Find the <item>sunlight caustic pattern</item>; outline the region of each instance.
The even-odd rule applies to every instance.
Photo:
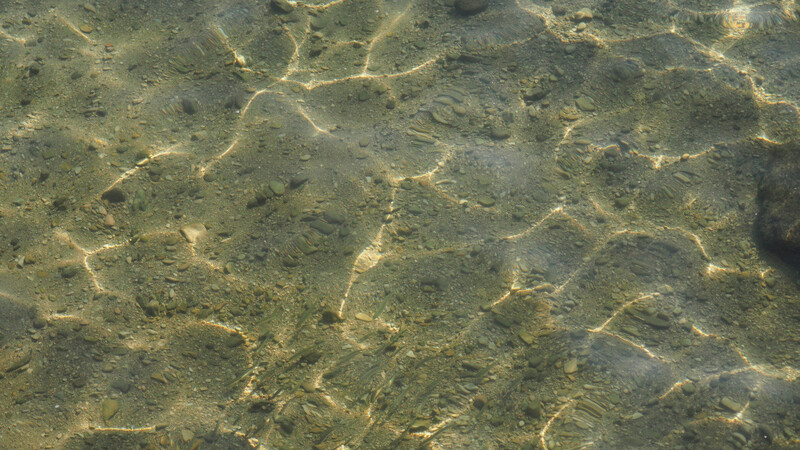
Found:
[[[21,251],[2,274],[49,280],[47,270],[78,265],[87,279],[62,270],[57,290],[72,302],[60,309],[44,302],[44,313],[62,326],[102,333],[102,326],[139,320],[139,330],[115,334],[127,352],[175,350],[152,358],[140,353],[148,374],[133,390],[176,400],[167,411],[180,412],[179,401],[198,401],[209,440],[225,434],[253,445],[430,447],[539,445],[543,449],[620,443],[642,421],[654,428],[658,445],[676,444],[685,421],[657,419],[668,408],[694,408],[687,392],[699,385],[708,398],[688,421],[719,435],[768,420],[755,399],[771,402],[770,391],[795,387],[799,373],[792,355],[759,355],[767,329],[748,323],[760,315],[780,324],[786,303],[769,292],[777,277],[765,262],[746,253],[738,267],[728,261],[730,243],[713,232],[740,233],[751,220],[749,208],[719,201],[708,186],[729,188],[726,175],[702,177],[697,173],[747,152],[749,142],[782,143],[786,138],[762,122],[753,127],[722,117],[732,138],[692,136],[691,144],[657,136],[666,110],[678,97],[694,103],[724,101],[690,83],[699,78],[740,99],[726,106],[757,115],[786,107],[797,118],[799,99],[777,91],[759,66],[734,51],[758,33],[797,24],[794,1],[769,9],[733,1],[730,9],[697,12],[668,1],[654,22],[627,36],[628,22],[611,31],[600,20],[567,15],[548,2],[521,0],[491,2],[487,11],[470,17],[433,3],[336,0],[328,3],[275,2],[277,7],[244,1],[203,20],[207,29],[194,36],[177,26],[171,29],[210,70],[188,57],[174,57],[162,72],[137,72],[138,66],[106,62],[107,53],[124,60],[141,49],[129,45],[110,50],[101,31],[82,26],[78,12],[54,8],[46,19],[58,24],[75,53],[100,65],[90,77],[114,88],[137,82],[111,116],[120,118],[119,130],[78,121],[58,132],[80,134],[95,152],[81,168],[67,156],[33,184],[43,190],[46,178],[96,176],[100,183],[80,187],[67,199],[22,198],[23,209],[0,217],[23,221],[69,248],[63,255],[50,241]],[[149,436],[162,430],[127,411],[105,418],[94,409],[60,432]],[[10,145],[52,132],[45,106],[36,107],[6,132]],[[688,66],[655,61],[628,47],[674,37],[680,51],[693,56]],[[736,282],[736,292],[759,300],[740,306],[744,319],[728,317],[715,290]],[[572,55],[561,64],[577,73],[552,69],[538,56],[564,48]],[[599,92],[610,83],[634,86],[628,104]],[[239,91],[219,102],[211,97],[220,72]],[[316,60],[334,52],[350,65],[343,75],[325,76],[333,64]],[[370,19],[351,37],[336,28],[368,10]],[[203,388],[181,394],[170,390],[197,371]],[[33,37],[5,28],[0,34],[10,45],[26,47]],[[195,240],[178,231],[184,223],[199,223],[207,234]],[[481,66],[493,58],[515,60],[501,71],[487,71]],[[491,30],[487,16],[508,18],[510,32]],[[137,209],[130,198],[109,200],[104,194],[116,189],[136,193]],[[9,163],[10,187],[32,177]],[[576,110],[572,93],[593,92],[592,103]],[[269,35],[249,21],[255,13],[271,20]],[[596,55],[618,64],[597,70],[588,61]],[[51,214],[37,214],[42,203],[67,206]],[[647,212],[646,202],[662,202],[664,214]],[[663,134],[694,126],[674,120]],[[426,92],[446,92],[451,84],[461,89],[439,98]],[[720,379],[734,379],[727,391],[716,390]],[[18,372],[44,377],[34,364]],[[533,86],[547,86],[545,106]],[[208,362],[197,356],[205,349],[217,352]],[[195,349],[187,336],[209,339]],[[92,104],[83,118],[106,111]],[[3,302],[24,301],[0,290]],[[81,345],[106,345],[90,335]],[[260,40],[285,51],[257,47]],[[35,259],[52,250],[56,260]],[[668,94],[656,98],[658,82]],[[174,420],[158,412],[151,420]],[[232,360],[236,376],[224,372]],[[442,29],[429,16],[448,22]]]

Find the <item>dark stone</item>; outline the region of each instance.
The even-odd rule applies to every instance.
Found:
[[[474,397],[473,401],[473,405],[475,409],[479,410],[483,409],[486,405],[488,401],[486,396],[482,394],[479,394]]]
[[[101,198],[111,203],[120,203],[125,202],[126,196],[124,192],[119,188],[114,187],[110,189],[102,194]]]
[[[544,88],[540,86],[536,86],[527,89],[523,92],[523,96],[525,100],[530,101],[537,101],[542,99],[546,96],[548,92]]]
[[[290,183],[290,187],[293,188],[297,188],[299,187],[309,180],[309,176],[304,174],[298,174],[291,178]]]
[[[757,239],[763,247],[781,256],[788,262],[800,267],[800,143],[793,143],[787,145],[772,157],[771,164],[759,184],[758,198],[759,212],[756,228]]]
[[[480,12],[484,10],[488,7],[488,0],[455,0],[455,6],[456,10],[464,14],[474,14]]]
[[[531,418],[536,419],[541,418],[542,414],[542,409],[540,403],[533,401],[529,401],[524,406],[524,411],[525,415]]]
[[[78,266],[72,265],[74,266],[68,266],[62,267],[58,270],[63,278],[67,279],[71,278],[75,276],[80,272],[80,268]]]
[[[644,76],[644,71],[639,62],[633,59],[619,58],[610,61],[607,69],[609,77],[614,81],[620,83],[629,81]]]
[[[286,416],[281,416],[274,420],[279,426],[282,432],[288,435],[292,434],[294,430],[294,424],[290,418]]]
[[[239,93],[235,93],[230,95],[226,100],[224,104],[224,108],[235,110],[239,110],[243,108],[246,104],[246,100],[243,94]]]
[[[496,125],[491,127],[491,131],[490,133],[492,138],[496,140],[504,140],[510,137],[510,132],[507,128],[503,126]]]
[[[181,105],[184,113],[192,115],[198,112],[200,106],[198,101],[192,98],[186,97],[181,99]]]
[[[270,4],[273,9],[281,13],[289,13],[294,10],[294,6],[287,0],[272,0]]]
[[[131,381],[122,379],[117,379],[119,380],[116,380],[111,383],[111,387],[123,393],[127,393],[131,390],[132,385]]]

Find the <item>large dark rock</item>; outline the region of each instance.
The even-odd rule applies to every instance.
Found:
[[[778,254],[791,263],[800,266],[800,142],[785,147],[773,156],[770,166],[759,184],[758,202],[759,206],[759,216],[757,222],[757,236],[760,242],[765,248]]]
[[[454,4],[456,10],[463,14],[469,15],[477,13],[485,10],[488,6],[489,0],[456,0]]]

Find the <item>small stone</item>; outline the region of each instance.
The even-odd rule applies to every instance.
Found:
[[[588,22],[593,20],[593,15],[592,11],[587,8],[582,8],[573,15],[572,20],[575,22]]]
[[[331,324],[341,322],[343,321],[343,319],[339,312],[335,309],[329,308],[322,312],[321,321],[324,323]]]
[[[190,442],[194,437],[194,433],[190,430],[186,429],[182,429],[184,430],[181,430],[181,436],[182,440],[186,443]]]
[[[321,220],[316,220],[311,223],[311,228],[315,229],[325,235],[330,235],[335,231],[335,227],[328,223]]]
[[[297,175],[296,175],[290,179],[290,187],[294,189],[295,189],[301,186],[309,180],[309,175],[299,174]]]
[[[454,4],[456,10],[464,14],[474,14],[485,10],[488,6],[489,0],[456,0]]]
[[[128,380],[116,380],[111,383],[111,387],[123,393],[125,393],[129,392],[132,386],[132,383]]]
[[[542,414],[542,409],[540,403],[534,401],[530,401],[525,404],[523,409],[526,416],[531,418],[536,419],[540,418]]]
[[[484,394],[479,394],[474,397],[472,405],[479,410],[483,409],[486,405],[488,401],[487,398]]]
[[[281,416],[277,418],[276,417],[275,421],[279,426],[282,432],[288,435],[293,433],[294,428],[294,424],[289,417],[285,416]]]
[[[112,227],[115,225],[115,221],[114,217],[110,214],[107,214],[104,219],[104,225],[107,227]]]
[[[102,412],[103,420],[106,421],[112,418],[118,411],[120,406],[118,400],[112,399],[105,399],[102,404]]]
[[[192,98],[186,97],[181,99],[181,105],[184,113],[192,115],[198,112],[200,106],[198,101]]]
[[[743,409],[743,407],[739,404],[731,399],[727,397],[723,397],[720,402],[721,406],[728,410],[732,412],[737,413]]]
[[[531,345],[534,341],[534,336],[531,334],[525,331],[520,331],[518,334],[521,340],[522,339],[527,345]]]
[[[73,266],[68,266],[62,267],[58,270],[63,278],[68,279],[73,277],[78,274],[80,270],[79,266],[75,265],[71,265]]]
[[[160,382],[164,384],[167,384],[168,382],[165,376],[160,372],[155,372],[151,374],[150,378],[156,381]]]
[[[624,196],[619,197],[614,200],[614,205],[616,208],[623,209],[628,207],[631,203],[633,199],[633,197],[628,195],[624,195]]]
[[[245,339],[241,334],[237,333],[231,333],[225,338],[224,342],[227,347],[232,348],[237,347],[244,343],[245,343]]]
[[[594,101],[590,98],[586,96],[582,96],[576,99],[576,106],[583,111],[594,111],[595,109]]]
[[[539,86],[535,86],[527,89],[523,92],[523,98],[528,101],[537,101],[543,99],[547,95],[547,91],[543,88]],[[535,111],[534,109],[530,111]]]
[[[675,172],[674,174],[673,172],[673,177],[682,182],[687,184],[691,182],[691,178],[686,173],[682,172]]]
[[[563,120],[572,121],[580,119],[581,116],[576,107],[571,107],[567,106],[569,107],[565,107],[560,111],[559,116]]]
[[[479,197],[478,197],[476,201],[482,206],[486,207],[490,207],[494,205],[495,204],[495,200],[489,196],[487,195],[483,195]]]
[[[157,300],[153,299],[148,302],[144,307],[144,309],[145,313],[149,316],[154,316],[158,315],[158,314],[161,309],[161,305]]]
[[[181,227],[180,230],[181,235],[185,238],[187,242],[192,243],[196,242],[205,235],[206,231],[205,226],[201,223],[193,223],[191,224],[187,224]]]
[[[312,393],[316,391],[317,387],[314,380],[312,379],[307,379],[301,384],[301,388],[307,393]]]
[[[430,419],[418,418],[412,422],[410,426],[409,431],[414,432],[418,432],[423,431],[430,427],[432,423]]]
[[[571,359],[567,361],[564,365],[564,370],[565,374],[572,374],[577,372],[578,370],[578,362],[576,358],[571,358]]]
[[[502,140],[506,139],[510,137],[510,131],[506,127],[497,125],[496,126],[492,126],[491,131],[491,138],[498,140]]]
[[[366,322],[368,322],[372,321],[372,316],[371,318],[368,314],[362,313],[357,313],[355,316],[356,319]]]
[[[338,211],[334,210],[326,210],[323,214],[323,218],[329,223],[336,224],[340,224],[344,223],[346,219],[345,215]]]
[[[120,203],[125,202],[126,198],[126,194],[119,188],[115,187],[106,191],[101,195],[101,199],[109,202],[110,203]]]
[[[281,13],[290,13],[294,10],[294,6],[287,0],[271,0],[270,3],[273,9]]]
[[[731,434],[732,438],[739,442],[740,445],[742,446],[746,445],[748,440],[747,439],[744,435],[738,432],[735,432]]]

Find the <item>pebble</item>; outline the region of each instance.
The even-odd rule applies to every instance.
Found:
[[[525,90],[523,93],[523,98],[528,101],[537,101],[542,99],[546,96],[548,92],[544,88],[540,86],[535,86]]]
[[[282,182],[275,180],[273,180],[269,182],[269,187],[272,192],[277,196],[283,195],[285,192],[285,186]]]
[[[301,186],[309,180],[309,176],[304,174],[300,174],[293,176],[290,180],[290,187],[293,188],[297,188]]]
[[[194,243],[205,235],[206,231],[205,226],[201,223],[193,223],[184,225],[180,228],[180,232],[183,237],[190,243]]]
[[[577,120],[581,117],[579,112],[578,112],[577,108],[573,107],[565,107],[559,112],[559,117],[564,120],[571,121]]]
[[[101,199],[109,202],[110,203],[120,203],[125,202],[126,198],[126,193],[119,188],[115,187],[106,191],[101,195]]]
[[[523,409],[526,416],[531,418],[536,419],[540,418],[542,414],[542,409],[540,403],[535,401],[530,401],[525,404]]]
[[[495,200],[489,196],[487,195],[483,195],[479,197],[476,200],[480,205],[486,207],[490,207],[494,205],[495,204]]]
[[[577,107],[584,111],[590,112],[596,110],[594,103],[592,99],[586,96],[582,96],[577,98],[575,103]]]
[[[72,266],[67,266],[60,268],[59,273],[60,271],[61,276],[66,279],[71,278],[78,274],[80,270],[79,266],[75,265],[70,265]]]
[[[690,178],[686,173],[682,172],[674,172],[673,177],[682,182],[687,184],[691,182]]]
[[[484,408],[488,402],[487,397],[483,394],[479,394],[474,397],[473,401],[473,405],[476,409],[480,410]]]
[[[131,382],[127,380],[116,380],[111,383],[111,387],[123,393],[125,393],[129,392],[132,386]]]
[[[571,19],[575,22],[587,22],[593,20],[593,15],[592,11],[587,8],[582,8],[575,13]]]
[[[456,0],[454,4],[456,10],[464,14],[474,14],[485,10],[488,6],[489,0]]]
[[[112,399],[105,399],[102,404],[102,412],[103,420],[106,421],[112,418],[118,411],[120,406],[118,400]]]
[[[721,406],[730,411],[737,413],[744,408],[738,403],[727,397],[723,397],[720,402]]]
[[[510,137],[510,131],[504,126],[496,125],[491,127],[491,138],[498,140],[502,140],[506,139]]]
[[[184,113],[191,115],[197,113],[200,106],[198,101],[192,98],[186,97],[181,98],[181,105]]]
[[[343,224],[346,220],[346,216],[339,211],[335,210],[327,210],[323,213],[323,217],[328,223],[337,224]]]
[[[289,13],[294,10],[294,6],[287,0],[271,0],[271,4],[272,8],[279,12],[284,13]]]
[[[335,231],[335,227],[329,223],[325,222],[321,220],[316,220],[311,223],[311,228],[315,229],[325,235],[330,235]]]
[[[525,331],[520,331],[518,334],[520,338],[521,339],[528,345],[534,344],[533,343],[535,339],[533,335]]]
[[[186,443],[190,442],[194,437],[194,433],[190,430],[186,429],[182,429],[184,430],[181,430],[181,436],[182,440]]]
[[[567,361],[564,365],[564,370],[565,374],[572,374],[578,371],[578,362],[576,358],[571,358],[571,359]]]

